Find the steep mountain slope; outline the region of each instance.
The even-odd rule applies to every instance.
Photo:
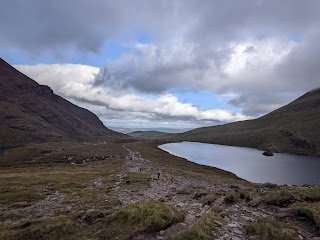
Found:
[[[175,135],[169,141],[194,141],[219,144],[257,148],[264,150],[268,149],[275,152],[283,152],[310,155],[320,155],[320,88],[309,92],[287,105],[272,112],[258,119],[232,123],[218,126],[201,128]]]
[[[0,147],[17,146],[35,142],[62,141],[66,140],[70,141],[113,140],[127,138],[127,136],[113,131],[106,128],[96,115],[85,109],[81,108],[54,94],[48,86],[40,85],[15,69],[0,58]]]

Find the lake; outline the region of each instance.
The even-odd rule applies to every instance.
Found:
[[[159,148],[173,155],[184,158],[190,161],[198,164],[210,166],[234,173],[239,177],[246,180],[257,183],[264,183],[268,182],[276,184],[300,185],[307,184],[313,184],[320,183],[320,157],[314,157],[290,154],[282,153],[275,153],[274,156],[268,157],[261,154],[264,152],[250,148],[228,146],[213,144],[209,144],[193,142],[182,142],[180,143],[170,143],[158,146]]]

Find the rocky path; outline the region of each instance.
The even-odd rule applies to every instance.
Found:
[[[125,160],[126,171],[117,175],[119,180],[115,182],[112,194],[122,203],[117,208],[127,204],[132,203],[155,199],[160,200],[176,208],[186,212],[186,217],[184,222],[173,226],[152,236],[143,234],[136,236],[136,239],[166,239],[177,235],[184,232],[213,207],[220,207],[224,210],[220,214],[224,221],[219,230],[215,233],[216,239],[225,240],[249,239],[245,233],[245,227],[249,224],[254,222],[260,218],[265,217],[272,217],[276,214],[275,210],[264,207],[254,206],[249,206],[246,201],[240,200],[232,204],[226,204],[223,200],[223,196],[217,199],[212,206],[203,204],[203,198],[195,199],[192,194],[178,194],[185,189],[191,189],[195,191],[199,189],[204,189],[210,192],[217,192],[221,191],[228,192],[232,191],[231,187],[227,185],[216,185],[200,179],[182,176],[176,173],[170,173],[162,167],[142,157],[139,152],[135,152],[123,145],[128,153]],[[126,188],[121,187],[127,172],[144,174],[150,176],[149,186],[141,192],[136,192]],[[311,233],[298,226],[296,228],[299,239],[313,239]],[[160,175],[158,179],[158,172]]]

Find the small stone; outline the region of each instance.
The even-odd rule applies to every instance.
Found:
[[[249,203],[248,201],[248,205],[252,207],[256,207],[264,200],[260,197],[259,197],[252,199]]]
[[[241,218],[245,220],[246,221],[247,221],[251,222],[252,220],[253,219],[247,216],[241,216]]]
[[[165,238],[162,236],[157,236],[156,239],[161,240]]]
[[[228,223],[228,227],[232,228],[236,228],[239,227],[239,224],[234,223],[230,223],[229,225]]]
[[[243,234],[242,233],[242,231],[238,229],[234,229],[233,232],[239,235]]]
[[[161,230],[159,233],[160,236],[163,236],[165,232],[164,230]]]
[[[180,202],[176,205],[179,207],[184,207],[186,205],[184,203]]]
[[[301,240],[305,239],[302,237],[304,236],[299,235],[298,234],[298,238]]]

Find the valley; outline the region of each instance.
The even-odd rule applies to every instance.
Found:
[[[135,142],[87,144],[64,142],[54,143],[36,144],[8,150],[0,160],[0,184],[0,239],[7,239],[49,239],[213,239],[246,239],[252,236],[261,236],[271,231],[274,237],[286,237],[286,239],[317,239],[319,226],[318,213],[312,210],[320,201],[320,187],[316,186],[293,187],[279,186],[271,184],[254,184],[238,178],[232,174],[215,168],[202,166],[168,154],[157,148],[157,144],[150,142]],[[265,220],[269,223],[259,228],[254,224]],[[301,211],[310,211],[310,215],[300,215]]]

